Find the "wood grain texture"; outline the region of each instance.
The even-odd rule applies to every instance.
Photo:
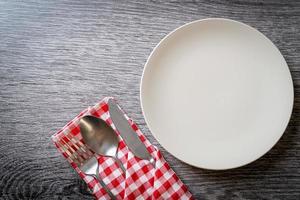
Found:
[[[197,199],[300,199],[300,53],[300,1],[286,1],[282,0],[268,1],[223,1],[219,0],[199,1],[159,1],[141,2],[137,1],[125,2],[91,0],[87,1],[27,1],[0,0],[0,199],[94,199],[87,191],[85,184],[56,150],[50,139],[51,135],[87,106],[92,105],[105,96],[115,96],[123,107],[136,122],[149,139],[161,149],[166,159]],[[147,128],[139,104],[139,83],[145,61],[156,44],[169,32],[177,27],[193,20],[202,19],[209,17],[225,17],[241,21],[258,29],[276,44],[284,56],[291,70],[295,89],[295,103],[292,118],[284,135],[276,146],[264,156],[255,162],[244,167],[227,171],[212,171],[194,168],[177,160],[159,146]]]

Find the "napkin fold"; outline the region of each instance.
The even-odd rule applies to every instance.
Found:
[[[149,200],[153,199],[157,200],[164,199],[194,199],[186,187],[170,167],[163,157],[161,153],[156,146],[152,145],[142,133],[136,124],[123,112],[128,122],[144,144],[151,155],[155,160],[155,167],[148,161],[140,159],[132,154],[120,135],[112,121],[109,114],[108,100],[114,98],[110,97],[106,97],[94,106],[84,110],[60,130],[52,136],[52,140],[58,149],[80,176],[87,184],[96,198],[97,199],[110,199],[109,196],[96,179],[90,176],[85,175],[72,160],[69,155],[69,154],[64,151],[71,145],[77,152],[76,145],[72,145],[76,141],[85,144],[80,133],[79,122],[80,118],[86,115],[91,115],[102,119],[114,129],[119,138],[118,158],[121,160],[126,170],[126,174],[124,174],[120,168],[112,158],[101,156],[97,156],[99,164],[99,174],[102,179],[118,200],[119,199],[131,200],[136,199],[145,199]],[[70,145],[65,145],[61,147],[63,143],[68,143]]]

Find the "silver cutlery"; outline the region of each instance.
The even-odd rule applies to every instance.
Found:
[[[126,171],[122,163],[117,156],[118,152],[118,147],[119,141],[118,137],[113,129],[109,126],[103,120],[93,116],[85,116],[80,119],[80,130],[84,141],[90,149],[97,153],[97,154],[110,157],[114,159],[120,167],[125,174],[127,172]]]
[[[134,155],[141,159],[147,160],[155,166],[155,161],[146,148],[146,147],[142,142],[136,133],[132,128],[125,117],[124,114],[113,99],[110,99],[108,102],[110,116],[113,122],[126,144]]]
[[[93,153],[80,141],[76,138],[74,143],[73,139],[68,138],[72,144],[73,145],[71,145],[67,143],[69,142],[63,141],[64,142],[58,141],[59,145],[69,157],[79,168],[83,173],[89,176],[91,176],[97,179],[102,187],[103,187],[110,197],[111,199],[115,200],[116,198],[108,188],[106,184],[104,182],[99,176],[99,164],[97,159]]]

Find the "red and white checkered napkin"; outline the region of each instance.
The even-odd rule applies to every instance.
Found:
[[[80,118],[86,115],[92,115],[100,118],[104,120],[115,130],[119,137],[120,143],[119,141],[118,157],[122,162],[126,170],[126,175],[124,175],[119,167],[112,158],[101,156],[97,157],[100,165],[99,172],[100,176],[115,196],[119,199],[125,199],[129,200],[134,199],[186,199],[193,199],[192,195],[170,167],[163,157],[158,149],[150,143],[138,128],[136,124],[124,113],[125,116],[132,127],[143,142],[154,159],[156,160],[155,167],[148,161],[142,160],[134,156],[129,150],[116,129],[109,115],[107,102],[112,97],[107,97],[94,106],[88,108],[83,111],[58,132],[52,136],[55,145],[88,185],[97,199],[109,199],[109,196],[96,179],[81,172],[74,162],[70,159],[68,154],[64,150],[69,148],[66,144],[64,148],[60,148],[59,142],[61,143],[69,143],[75,150],[77,145],[71,144],[78,140],[83,143],[78,122]]]

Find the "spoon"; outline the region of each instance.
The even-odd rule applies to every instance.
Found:
[[[103,156],[107,156],[113,158],[117,163],[124,173],[126,173],[126,171],[121,161],[117,158],[119,140],[116,134],[112,128],[106,124],[106,122],[96,117],[88,115],[81,118],[79,123],[80,127],[80,130],[84,141],[87,145],[91,149],[96,153]]]

